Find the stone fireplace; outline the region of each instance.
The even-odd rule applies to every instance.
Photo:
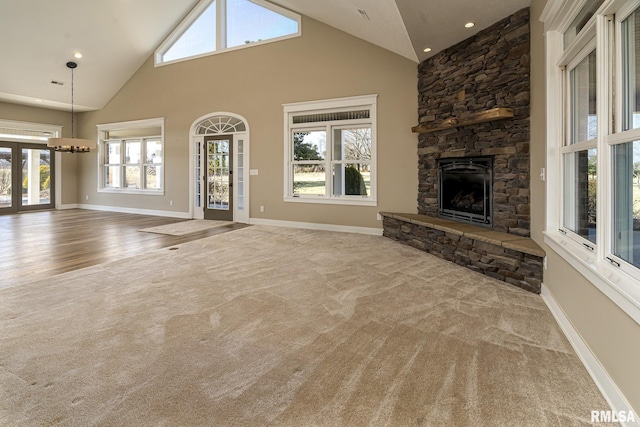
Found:
[[[470,38],[423,61],[418,67],[419,123],[412,130],[418,134],[418,177],[417,214],[382,212],[384,235],[482,273],[534,292],[540,292],[544,252],[530,237],[529,102],[530,97],[529,68],[529,9],[522,9]]]
[[[492,228],[492,204],[493,200],[492,179],[492,157],[469,157],[460,159],[438,159],[438,216]]]
[[[422,62],[418,69],[419,109],[419,123],[418,164],[419,170],[418,213],[431,216],[439,216],[439,187],[438,164],[440,160],[493,156],[493,196],[492,229],[525,237],[530,235],[529,152],[529,101],[530,97],[529,56],[529,9],[524,9],[480,32],[476,35]],[[495,119],[476,123],[472,120],[465,120],[495,109],[509,109],[513,117],[499,116]]]

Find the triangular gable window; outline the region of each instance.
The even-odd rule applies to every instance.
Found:
[[[160,65],[245,47],[277,41],[301,35],[301,20],[299,15],[261,0],[202,0],[178,26],[156,51],[155,58],[156,65]]]
[[[216,1],[214,0],[191,24],[170,47],[162,56],[162,62],[167,62],[199,55],[214,52],[216,48]]]

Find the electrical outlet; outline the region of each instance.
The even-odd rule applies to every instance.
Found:
[[[260,206],[259,211],[260,209],[261,214],[262,213],[265,211],[265,207],[264,206]]]
[[[89,196],[87,195],[85,195],[85,200],[88,201],[89,200]]]
[[[171,207],[172,205],[173,207],[173,202],[171,199],[169,203]]]

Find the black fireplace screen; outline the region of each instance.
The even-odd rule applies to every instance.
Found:
[[[442,159],[438,161],[439,188],[438,197],[438,210],[439,216],[484,226],[492,227],[492,157],[474,157],[471,158]]]

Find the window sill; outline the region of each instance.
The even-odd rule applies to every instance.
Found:
[[[284,199],[285,202],[301,203],[324,204],[344,205],[365,206],[377,206],[377,200],[374,199],[350,198],[345,197],[341,198],[331,198],[309,197],[299,197],[285,196]]]
[[[640,325],[640,280],[612,266],[608,262],[598,259],[597,254],[589,251],[576,242],[556,231],[544,232],[545,243],[563,258],[633,319]]]
[[[164,190],[145,190],[123,189],[107,189],[101,188],[103,189],[97,189],[98,193],[124,194],[148,195],[157,196],[164,196]]]

